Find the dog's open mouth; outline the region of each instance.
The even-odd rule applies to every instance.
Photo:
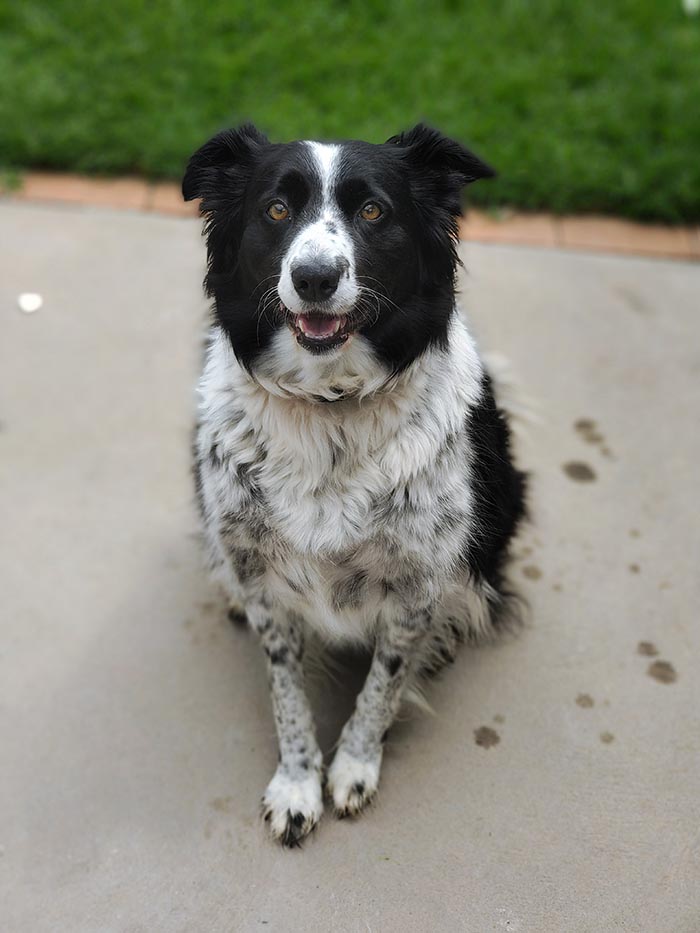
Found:
[[[353,330],[348,317],[344,315],[334,316],[326,314],[313,312],[302,314],[295,314],[282,305],[282,309],[286,316],[289,326],[300,345],[312,352],[320,352],[337,348],[346,342]]]

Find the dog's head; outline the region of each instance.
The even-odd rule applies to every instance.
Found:
[[[362,393],[405,367],[431,345],[444,339],[453,310],[457,227],[462,186],[494,172],[460,144],[421,124],[379,145],[356,141],[328,144],[313,142],[273,144],[250,124],[218,134],[191,157],[183,182],[184,199],[202,198],[201,211],[205,215],[209,265],[206,283],[219,322],[228,334],[237,357],[253,375],[290,393],[331,399]]]

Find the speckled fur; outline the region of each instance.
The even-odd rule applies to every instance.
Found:
[[[371,333],[356,333],[340,351],[314,355],[299,345],[288,326],[271,327],[261,347],[237,353],[229,324],[215,323],[210,330],[201,384],[195,456],[198,495],[211,569],[224,585],[234,608],[245,612],[265,651],[280,751],[280,763],[263,799],[263,813],[276,839],[296,846],[316,825],[322,810],[322,760],[304,687],[304,640],[312,632],[328,643],[365,645],[374,651],[369,673],[328,771],[327,792],[338,816],[356,815],[377,792],[384,739],[409,685],[453,659],[460,641],[490,634],[506,603],[503,569],[508,543],[522,512],[523,479],[510,463],[507,426],[493,399],[490,381],[464,321],[456,309],[450,276],[442,274],[440,293],[451,297],[442,334],[417,339],[418,348],[406,362],[391,361]],[[336,155],[317,146],[322,176],[320,210],[333,217],[334,243],[351,242],[342,213],[334,203],[331,173]],[[298,237],[322,236],[317,213]],[[448,236],[440,262],[453,270],[454,257]],[[361,279],[348,255],[348,289]],[[207,149],[207,161],[195,164],[198,172],[205,173],[213,157]],[[412,311],[427,320],[428,306]]]
[[[459,642],[490,633],[491,611],[503,601],[487,582],[473,579],[463,557],[479,530],[473,515],[467,411],[481,400],[483,368],[462,319],[455,316],[447,348],[430,350],[403,373],[351,399],[329,405],[293,394],[291,373],[282,372],[277,383],[261,385],[238,364],[223,333],[213,329],[200,388],[202,398],[196,448],[204,521],[211,565],[224,584],[233,603],[246,607],[252,627],[260,634],[267,655],[281,754],[280,770],[307,780],[310,766],[320,786],[320,756],[304,694],[301,661],[303,628],[309,626],[329,642],[377,645],[370,673],[355,713],[344,729],[336,762],[329,771],[329,791],[338,814],[356,813],[377,789],[383,735],[391,725],[407,680],[452,661]],[[278,835],[295,840],[308,830],[306,818],[297,834],[286,826]],[[348,759],[364,774],[347,787]],[[327,379],[336,383],[353,374],[330,372]]]

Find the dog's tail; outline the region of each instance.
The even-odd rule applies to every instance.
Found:
[[[524,391],[521,384],[515,375],[511,362],[505,355],[494,352],[482,354],[483,363],[491,378],[495,397],[498,406],[506,413],[513,431],[519,439],[530,432],[533,428],[542,422],[542,407],[538,400]]]

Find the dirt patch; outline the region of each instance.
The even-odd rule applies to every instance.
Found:
[[[209,802],[209,806],[214,810],[218,812],[230,813],[233,805],[233,797],[229,796],[219,797],[213,799]]]
[[[562,469],[569,478],[577,482],[592,482],[596,480],[596,475],[593,469],[587,463],[579,461],[571,461],[562,465]]]
[[[613,290],[622,300],[626,306],[636,313],[646,316],[653,312],[650,307],[641,296],[631,289],[623,285],[615,285]]]
[[[674,683],[677,679],[677,673],[671,663],[663,660],[658,660],[649,665],[647,672],[649,676],[661,683],[666,684]]]
[[[637,646],[637,654],[648,657],[654,657],[658,656],[659,652],[656,646],[651,641],[640,641]]]
[[[526,565],[522,571],[524,576],[532,580],[539,580],[542,576],[542,571],[537,566],[533,565]]]
[[[582,693],[577,696],[575,701],[577,705],[583,708],[590,708],[594,706],[594,700],[588,693]]]
[[[604,436],[593,419],[589,418],[580,418],[574,422],[574,429],[582,440],[586,443],[598,446],[602,455],[613,460],[613,455],[611,450],[606,444],[606,440]]]
[[[608,731],[600,732],[600,740],[605,744],[609,744],[613,742],[615,737],[612,733]]]
[[[487,726],[482,726],[473,731],[476,744],[481,747],[487,749],[497,745],[500,741],[500,736],[495,730]]]
[[[605,441],[603,436],[598,430],[594,420],[586,418],[580,418],[574,424],[574,428],[583,440],[588,443],[595,444],[599,444]]]

